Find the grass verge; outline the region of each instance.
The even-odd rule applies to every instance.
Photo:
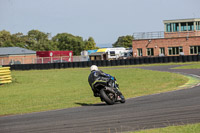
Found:
[[[176,67],[172,69],[200,69],[200,63],[199,62],[194,64],[184,66]]]
[[[79,105],[83,104],[92,104],[100,102],[99,98],[95,98],[90,88],[87,80],[90,72],[89,68],[85,69],[80,69],[76,68],[74,69],[60,69],[42,70],[20,71],[12,71],[13,82],[14,83],[0,86],[0,115],[17,114],[50,110],[57,109],[81,106]],[[173,90],[189,81],[187,77],[177,74],[165,72],[159,72],[147,70],[128,68],[130,69],[105,69],[104,72],[108,73],[116,77],[120,86],[122,92],[125,96],[127,98],[151,94],[164,92]]]
[[[132,132],[128,132],[131,133],[199,133],[200,131],[200,123],[196,124],[192,124],[177,126],[171,126],[163,128],[153,129],[144,130]]]

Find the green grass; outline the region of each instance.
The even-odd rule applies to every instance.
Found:
[[[146,67],[151,66],[164,66],[168,65],[166,66],[171,65],[169,66],[178,65],[189,65],[200,64],[200,62],[179,62],[175,63],[171,62],[172,63],[158,63],[150,64],[152,63],[148,64],[144,64],[130,65],[126,65],[114,66],[114,67],[128,67],[126,68],[133,67],[143,67],[148,66]],[[112,68],[113,66],[111,67],[109,68]],[[110,67],[106,67],[108,68]]]
[[[0,115],[18,114],[25,113],[42,111],[80,106],[80,104],[92,104],[100,102],[99,98],[95,98],[90,87],[88,83],[89,68],[85,69],[60,69],[42,70],[20,71],[12,71],[13,83],[0,86]],[[156,93],[164,92],[176,89],[181,89],[177,87],[185,84],[189,80],[187,77],[177,74],[170,73],[166,72],[159,72],[147,70],[128,68],[130,69],[102,69],[103,71],[112,75],[116,77],[120,85],[120,89],[127,99],[128,98]]]
[[[196,63],[189,65],[178,67],[172,68],[175,69],[200,69],[200,62]]]
[[[184,125],[178,126],[171,126],[163,128],[153,129],[144,130],[140,131],[130,132],[128,133],[200,133],[200,123],[196,124],[190,124],[186,125],[182,126]]]

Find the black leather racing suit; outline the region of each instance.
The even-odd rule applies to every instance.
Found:
[[[105,73],[100,70],[96,71],[92,71],[89,76],[88,79],[88,81],[93,91],[95,97],[98,97],[99,95],[99,93],[95,91],[94,87],[93,89],[93,84],[97,81],[99,81],[103,83],[108,84],[106,83],[111,81],[109,80],[113,80],[114,83],[115,78],[110,75]],[[115,83],[112,87],[116,88],[114,89],[118,96],[119,94],[119,96],[123,94],[119,91],[117,83],[116,85]]]

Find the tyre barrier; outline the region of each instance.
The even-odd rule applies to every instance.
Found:
[[[104,66],[102,67],[108,66],[112,66],[129,65],[146,64],[159,63],[163,63],[176,62],[174,63],[181,62],[187,62],[196,61],[200,61],[200,55],[182,55],[180,56],[172,56],[154,57],[141,57],[128,59],[112,60],[103,60],[91,61],[75,62],[71,62],[55,63],[37,64],[20,64],[8,65],[4,65],[4,67],[10,67],[10,70],[29,70],[52,69],[71,68],[79,68],[90,67],[91,65]]]
[[[135,64],[134,59],[130,59],[130,64],[133,65]],[[119,63],[118,65],[120,65]]]
[[[11,67],[0,67],[0,84],[11,83],[12,81],[11,73],[10,68]]]
[[[111,66],[111,64],[110,60],[106,60],[106,66]]]
[[[158,62],[160,63],[164,63],[164,58],[160,57],[158,57]]]

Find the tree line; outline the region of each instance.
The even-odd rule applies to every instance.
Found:
[[[79,36],[75,36],[71,34],[67,33],[59,33],[51,38],[49,33],[45,33],[38,30],[32,30],[28,31],[27,35],[23,35],[25,34],[19,32],[19,33],[12,34],[8,31],[4,30],[1,31],[0,32],[0,47],[20,47],[36,51],[47,51],[64,50],[62,51],[68,50],[72,50],[75,56],[76,55],[80,55],[81,51],[85,50],[89,50],[98,49],[98,47],[96,47],[96,43],[92,37],[90,37],[84,41],[83,38]],[[131,47],[132,45],[132,41],[133,37],[128,35],[127,36],[123,36],[119,37],[117,41],[113,44],[113,47]]]

